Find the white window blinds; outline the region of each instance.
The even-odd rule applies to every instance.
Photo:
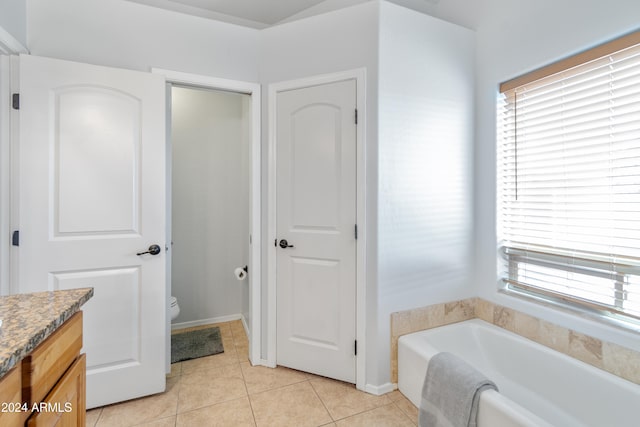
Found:
[[[543,77],[531,79],[522,84],[504,84],[498,112],[498,230],[501,253],[500,276],[506,288],[534,294],[539,297],[576,303],[598,312],[640,320],[640,43],[612,50],[603,56],[581,55],[588,60],[568,61],[571,67],[541,73]],[[638,43],[638,32],[630,38]]]

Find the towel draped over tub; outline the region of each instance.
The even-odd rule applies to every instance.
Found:
[[[422,399],[419,414],[419,427],[475,427],[480,393],[487,389],[497,389],[496,385],[473,367],[455,355],[447,352],[441,352],[432,357],[429,362],[422,392]]]

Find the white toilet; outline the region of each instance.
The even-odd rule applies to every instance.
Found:
[[[173,320],[179,315],[180,311],[179,304],[178,306],[177,298],[173,296],[171,296],[170,301],[170,308],[171,320]]]

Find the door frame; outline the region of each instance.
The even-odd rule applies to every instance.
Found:
[[[12,174],[15,169],[11,161],[12,147],[11,141],[12,135],[12,116],[9,101],[11,92],[11,56],[0,53],[0,100],[4,100],[0,104],[0,296],[9,295],[13,289],[13,284],[11,280],[12,266],[12,259],[11,230],[13,230],[11,202],[13,192],[12,181]]]
[[[365,390],[366,344],[366,213],[365,185],[366,181],[365,157],[366,135],[366,68],[360,68],[334,73],[307,77],[299,79],[268,84],[268,118],[269,122],[268,145],[268,183],[267,242],[275,241],[277,216],[276,207],[276,176],[277,160],[276,156],[277,130],[277,96],[279,92],[351,80],[356,80],[356,106],[358,113],[356,128],[356,217],[358,228],[358,236],[356,242],[356,338],[359,350],[356,359],[356,389]],[[277,300],[276,248],[272,244],[267,244],[267,356],[266,365],[275,368],[277,361],[277,322],[276,318]]]
[[[11,93],[19,93],[19,54],[24,54],[23,50],[8,50],[6,55],[0,48],[0,101],[0,154],[0,295],[18,294],[18,248],[12,245],[12,230],[19,230],[19,172],[18,168],[19,156],[19,117],[9,101]],[[0,46],[3,41],[0,33]]]
[[[220,90],[250,95],[251,114],[250,173],[250,236],[251,241],[250,252],[249,271],[254,273],[248,275],[249,285],[250,325],[244,325],[249,331],[249,358],[252,365],[261,364],[261,251],[262,244],[261,239],[262,233],[261,218],[261,86],[257,83],[225,79],[157,68],[152,68],[151,73],[163,75],[167,83],[190,86],[198,88]],[[170,297],[170,276],[167,275],[167,302]],[[167,337],[170,333],[170,321],[167,325]],[[167,113],[170,114],[171,106],[166,105]],[[168,119],[167,126],[169,131],[170,122]],[[168,201],[167,209],[169,209],[170,201]],[[171,146],[167,144],[167,150]],[[169,163],[171,157],[167,157]],[[166,262],[170,263],[170,257]],[[243,324],[247,321],[243,318]],[[171,352],[168,347],[167,353]],[[170,191],[170,182],[168,187]]]

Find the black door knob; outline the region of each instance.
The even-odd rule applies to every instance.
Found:
[[[281,239],[279,243],[279,246],[284,249],[285,248],[291,248],[295,247],[293,245],[289,245],[287,240],[285,239]]]
[[[138,256],[146,254],[157,255],[161,252],[161,249],[159,245],[155,244],[154,244],[150,246],[149,247],[147,251],[137,253]]]

